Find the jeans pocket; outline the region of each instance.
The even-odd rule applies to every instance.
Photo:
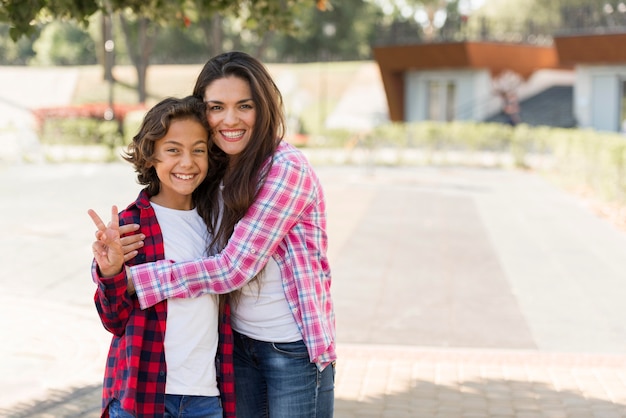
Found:
[[[308,352],[303,340],[300,340],[295,342],[281,343],[272,343],[272,348],[277,352],[290,357],[295,358],[308,358]]]

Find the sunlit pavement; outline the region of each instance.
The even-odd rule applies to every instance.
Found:
[[[451,168],[319,167],[328,200],[330,252],[337,319],[339,356],[336,379],[336,417],[626,417],[626,234],[593,214],[584,203],[529,172]],[[99,417],[100,386],[109,338],[99,322],[92,300],[94,288],[89,273],[93,227],[86,212],[89,207],[108,215],[111,203],[122,207],[134,199],[139,189],[129,165],[122,164],[12,165],[0,167],[1,236],[0,241],[0,329],[3,339],[0,349],[0,417]]]

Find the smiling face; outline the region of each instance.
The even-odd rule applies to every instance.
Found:
[[[208,169],[208,133],[200,122],[192,118],[173,119],[165,136],[156,141],[154,155],[157,161],[154,165],[160,184],[159,192],[150,199],[159,205],[178,210],[189,210],[193,208],[192,192],[200,185],[207,175]]]
[[[214,141],[219,148],[231,157],[237,157],[247,146],[251,139],[256,119],[256,110],[249,83],[244,79],[234,76],[230,76],[212,81],[206,88],[204,94],[204,100],[206,104],[208,122],[214,133]]]

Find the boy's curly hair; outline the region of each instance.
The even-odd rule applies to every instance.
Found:
[[[147,186],[148,195],[153,196],[159,193],[160,187],[160,182],[153,164],[157,161],[155,155],[155,143],[166,135],[173,120],[187,119],[187,118],[196,120],[204,126],[210,139],[210,130],[206,117],[206,107],[202,100],[190,95],[181,99],[170,97],[162,100],[146,113],[138,133],[133,137],[133,141],[129,144],[122,157],[133,165],[137,174],[138,183]]]

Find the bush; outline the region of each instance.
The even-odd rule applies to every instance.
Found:
[[[39,132],[40,142],[44,145],[69,145],[92,146],[104,146],[109,150],[107,159],[112,160],[118,159],[116,149],[123,144],[123,139],[122,135],[119,131],[119,126],[117,121],[105,121],[89,118],[48,118],[43,123]]]
[[[60,65],[89,65],[97,63],[96,49],[95,43],[87,31],[75,23],[63,21],[52,21],[43,28],[39,37],[33,44],[33,48],[36,54],[31,61],[34,64],[49,66]]]
[[[588,130],[530,126],[522,124],[515,127],[493,123],[453,122],[448,123],[427,121],[411,123],[389,123],[380,125],[368,132],[357,133],[343,130],[328,131],[322,138],[307,144],[311,147],[340,148],[347,152],[353,152],[360,149],[373,153],[370,159],[375,164],[446,164],[502,166],[511,165],[515,167],[550,171],[551,176],[567,187],[591,191],[602,200],[626,204],[626,138],[621,135]]]
[[[622,135],[585,130],[544,127],[532,127],[524,124],[513,127],[504,124],[460,122],[447,123],[431,122],[413,123],[392,123],[381,125],[368,132],[357,132],[346,130],[329,130],[322,135],[312,137],[304,146],[311,148],[339,149],[346,153],[365,150],[371,157],[366,160],[375,164],[452,164],[502,166],[512,165],[516,167],[546,170],[565,186],[591,191],[602,200],[626,204],[626,138]],[[92,145],[106,146],[110,151],[111,158],[118,158],[117,148],[127,145],[138,131],[146,109],[126,111],[123,124],[124,130],[123,138],[115,121],[101,121],[90,118],[62,118],[48,117],[43,120],[40,138],[43,144]],[[336,161],[362,161],[348,157]],[[550,162],[543,166],[536,161]]]

